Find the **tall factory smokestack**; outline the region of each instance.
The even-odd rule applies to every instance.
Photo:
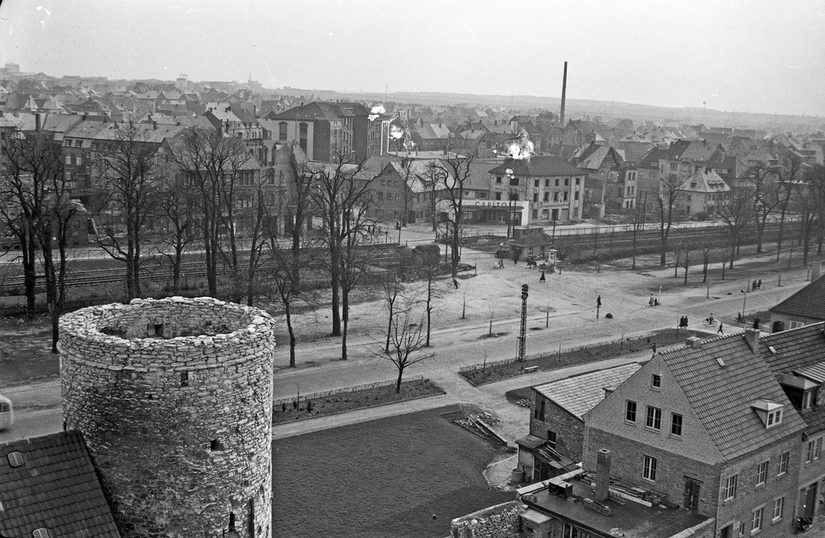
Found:
[[[567,61],[565,61],[564,66],[563,83],[561,100],[560,119],[560,124],[562,128],[564,127],[565,115],[566,94],[567,72]]]

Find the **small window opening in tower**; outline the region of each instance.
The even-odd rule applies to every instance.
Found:
[[[234,513],[230,511],[229,518],[229,526],[228,528],[229,532],[236,532],[236,517]]]
[[[159,323],[154,324],[154,336],[159,337],[163,337],[163,323]]]
[[[189,373],[187,372],[181,372],[180,375],[180,386],[183,387],[188,387],[189,385]]]
[[[225,448],[221,442],[217,439],[214,439],[210,441],[210,450],[214,452],[215,451],[221,451],[225,450]]]

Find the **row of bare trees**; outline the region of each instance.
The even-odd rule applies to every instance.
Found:
[[[744,233],[749,229],[755,230],[757,235],[757,252],[763,252],[766,225],[773,220],[779,220],[777,244],[777,262],[780,257],[787,232],[788,216],[792,212],[799,219],[803,252],[803,264],[807,264],[810,250],[810,241],[815,232],[818,244],[817,253],[821,254],[823,241],[825,237],[825,183],[821,165],[807,166],[795,155],[790,155],[779,165],[759,165],[751,168],[744,183],[732,189],[725,200],[717,202],[717,215],[726,225],[730,234],[730,248],[729,267],[732,268],[739,251]],[[682,194],[682,181],[674,177],[660,180],[657,202],[657,212],[661,245],[660,265],[665,266],[669,238],[677,211],[677,202]]]
[[[59,334],[59,318],[66,301],[66,277],[68,265],[67,248],[72,221],[80,209],[78,204],[70,200],[68,186],[64,176],[62,147],[50,137],[38,133],[13,137],[0,144],[0,216],[3,225],[20,245],[26,300],[26,315],[29,320],[34,317],[38,274],[38,252],[52,328],[52,352],[56,353]]]

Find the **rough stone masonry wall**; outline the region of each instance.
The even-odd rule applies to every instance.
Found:
[[[61,320],[60,354],[64,417],[67,429],[79,429],[84,435],[121,534],[125,537],[165,536],[182,538],[230,536],[233,529],[243,538],[271,538],[271,483],[272,361],[275,343],[273,318],[255,309],[210,298],[172,298],[160,300],[134,300],[130,303],[90,307],[65,315]]]
[[[521,536],[520,514],[525,511],[525,507],[520,501],[515,500],[493,506],[452,520],[451,525],[451,538],[513,538]]]

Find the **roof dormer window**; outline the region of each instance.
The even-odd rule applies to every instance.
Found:
[[[813,404],[814,396],[814,392],[810,390],[804,392],[803,395],[801,408],[804,410],[812,408]]]
[[[757,400],[751,403],[751,406],[762,421],[765,427],[769,429],[782,423],[783,409],[783,405],[767,400]]]

